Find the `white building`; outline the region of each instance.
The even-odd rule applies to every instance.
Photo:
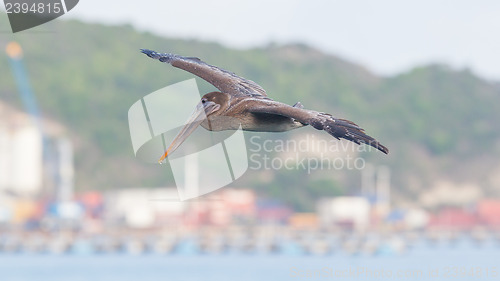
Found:
[[[44,170],[44,146],[42,133],[33,121],[30,115],[15,109],[5,104],[0,101],[0,193],[6,193],[24,197],[35,197],[44,191],[44,185],[46,182],[46,174]],[[51,136],[59,136],[63,130],[61,126],[51,122],[43,121],[44,132]],[[72,164],[69,164],[71,169],[73,169]]]
[[[320,221],[323,226],[340,225],[350,225],[355,229],[359,231],[367,230],[370,222],[370,204],[367,199],[360,197],[353,197],[343,196],[345,197],[325,198],[319,201],[317,207]]]
[[[175,220],[183,215],[189,203],[180,201],[177,189],[173,188],[135,188],[115,190],[107,192],[106,197],[106,218],[113,221],[122,220],[128,226],[132,228],[148,228],[168,224],[179,223]]]

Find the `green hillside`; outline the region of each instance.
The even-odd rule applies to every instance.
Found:
[[[67,126],[76,145],[77,188],[81,190],[145,186],[162,186],[173,183],[170,174],[156,165],[144,165],[134,158],[129,136],[127,120],[128,108],[139,98],[164,86],[194,77],[187,73],[150,60],[139,53],[140,47],[197,57],[255,81],[264,87],[272,98],[291,104],[301,101],[306,107],[354,120],[392,150],[388,156],[373,152],[364,155],[370,163],[389,165],[392,169],[392,181],[396,197],[412,198],[421,188],[427,188],[438,179],[479,183],[487,193],[498,193],[488,178],[499,164],[500,142],[500,89],[497,84],[482,80],[467,70],[455,70],[443,65],[422,66],[393,77],[379,77],[360,66],[300,44],[282,46],[274,45],[248,50],[233,50],[214,43],[166,38],[138,32],[129,26],[108,26],[69,21],[57,21],[20,34],[0,33],[0,47],[12,40],[18,41],[24,48],[26,66],[44,116],[57,120]],[[244,187],[252,186],[267,195],[286,199],[299,209],[308,210],[317,196],[349,193],[359,189],[360,171],[346,171],[344,175],[333,175],[330,179],[323,174],[304,181],[305,171],[274,171],[271,181],[260,180],[266,172],[251,171],[235,184]],[[18,95],[5,55],[0,55],[0,98],[21,109]],[[198,78],[202,90],[208,91],[212,87]],[[1,16],[0,26],[6,27],[6,17]]]

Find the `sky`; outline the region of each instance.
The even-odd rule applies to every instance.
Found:
[[[164,0],[143,0],[139,1],[117,0],[82,0],[65,18],[76,18],[92,22],[119,24],[129,23],[142,31],[149,31],[158,35],[214,41],[233,48],[247,48],[264,46],[272,42],[278,43],[303,42],[330,54],[336,55],[365,66],[376,73],[384,75],[392,75],[406,71],[416,66],[432,63],[446,63],[457,69],[467,68],[487,79],[500,81],[500,0],[426,0],[412,1],[390,0],[324,0],[251,0],[184,0],[180,1]]]

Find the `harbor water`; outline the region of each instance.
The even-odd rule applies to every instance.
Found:
[[[234,280],[409,280],[500,280],[500,245],[495,241],[487,241],[479,245],[465,239],[456,243],[442,243],[432,245],[424,241],[415,244],[405,253],[381,252],[377,255],[362,253],[349,253],[341,251],[325,255],[319,255],[283,253],[249,253],[230,252],[221,254],[183,253],[172,254],[144,253],[139,254],[123,253],[98,254],[85,252],[56,254],[52,253],[0,253],[0,281],[43,281],[116,280],[125,281],[148,280],[184,280],[188,281],[207,280],[227,281]]]

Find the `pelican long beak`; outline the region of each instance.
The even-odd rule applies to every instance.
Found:
[[[187,121],[185,126],[181,129],[163,155],[158,161],[161,164],[163,160],[176,150],[188,137],[202,122],[206,120],[207,116],[219,109],[220,105],[210,101],[206,101],[205,103],[200,102],[195,109],[193,113]]]

